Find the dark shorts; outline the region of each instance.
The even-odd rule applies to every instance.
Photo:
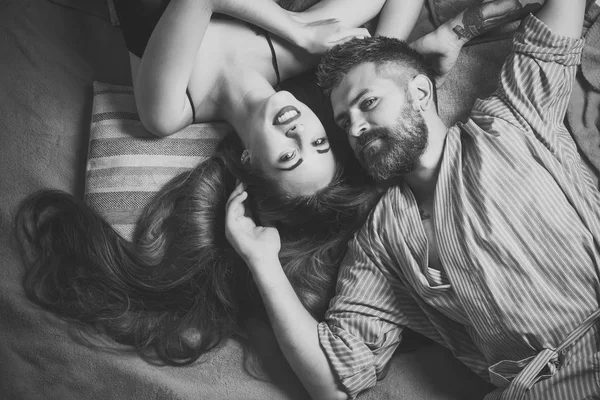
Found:
[[[115,10],[118,16],[120,25],[128,50],[139,57],[141,57],[144,51],[148,41],[157,23],[170,1],[171,0],[114,0]]]

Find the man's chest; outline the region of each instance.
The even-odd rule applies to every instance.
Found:
[[[440,260],[435,232],[433,213],[433,207],[425,205],[419,207],[421,221],[427,241],[427,250],[428,260],[427,267],[440,271],[444,270]]]

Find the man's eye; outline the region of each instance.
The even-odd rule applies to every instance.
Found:
[[[328,141],[328,139],[326,138],[320,138],[312,142],[312,145],[315,147],[322,146],[322,145],[327,143]]]
[[[291,152],[289,152],[282,155],[279,160],[281,162],[286,162],[292,160],[295,156],[295,151]]]
[[[374,98],[369,98],[365,100],[361,103],[361,108],[366,109],[372,106],[376,101],[376,99]]]

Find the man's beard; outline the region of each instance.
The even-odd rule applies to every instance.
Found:
[[[357,139],[355,150],[357,157],[370,176],[377,181],[385,181],[414,171],[418,165],[419,161],[427,146],[428,140],[428,129],[422,115],[407,104],[401,113],[396,125],[389,128],[374,128],[362,134]],[[375,140],[381,141],[370,147],[364,148]]]

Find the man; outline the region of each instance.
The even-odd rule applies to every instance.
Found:
[[[410,328],[449,348],[468,367],[498,387],[487,399],[591,399],[600,397],[600,344],[598,339],[600,242],[600,196],[587,169],[582,165],[574,143],[562,123],[583,44],[580,36],[586,1],[547,0],[536,16],[527,16],[514,38],[514,50],[504,64],[497,93],[475,104],[469,121],[447,128],[437,114],[434,79],[430,70],[408,46],[388,38],[354,40],[329,52],[319,69],[320,82],[331,95],[335,119],[346,132],[356,156],[375,178],[392,184],[351,244],[338,278],[337,291],[324,322],[318,324],[302,308],[278,266],[272,245],[245,256],[259,287],[284,354],[314,398],[347,398],[375,384],[401,339],[402,327]],[[455,45],[459,46],[483,28],[493,2],[481,4],[478,12],[466,12],[447,26],[456,33]]]

